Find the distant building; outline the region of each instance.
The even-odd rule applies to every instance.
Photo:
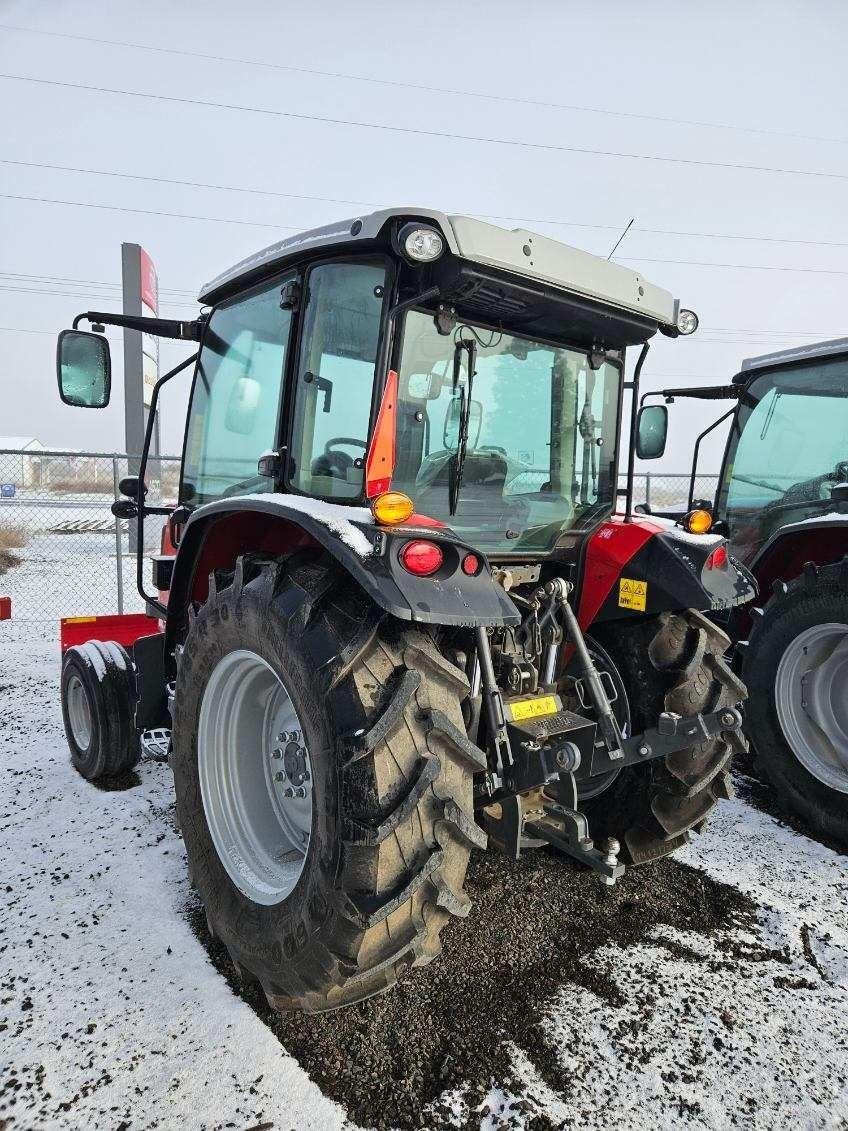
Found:
[[[0,483],[13,483],[16,487],[29,488],[41,486],[43,472],[42,461],[38,453],[45,452],[45,447],[36,437],[0,436]]]

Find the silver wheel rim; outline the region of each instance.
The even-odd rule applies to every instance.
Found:
[[[848,795],[848,624],[824,623],[810,628],[799,634],[787,647],[778,666],[775,683],[776,710],[783,733],[798,760],[823,785]]]
[[[267,906],[278,904],[290,895],[302,874],[312,831],[312,766],[297,713],[283,681],[263,658],[248,650],[237,650],[224,657],[214,669],[202,697],[197,736],[199,783],[205,817],[217,854],[235,886],[253,902]]]
[[[87,751],[91,741],[92,727],[91,712],[87,693],[83,683],[79,676],[73,674],[69,677],[66,694],[68,718],[74,742],[81,751]]]

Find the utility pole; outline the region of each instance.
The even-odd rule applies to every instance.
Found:
[[[158,339],[136,330],[124,328],[123,335],[125,421],[125,444],[128,455],[128,474],[137,476],[139,469],[139,456],[142,450],[153,386],[158,378]],[[148,253],[138,244],[122,242],[122,271],[123,313],[128,315],[158,317],[158,281],[154,264]],[[147,485],[157,490],[161,473],[158,457],[160,452],[158,419],[152,437]],[[135,527],[130,523],[129,548],[132,553],[137,549]]]

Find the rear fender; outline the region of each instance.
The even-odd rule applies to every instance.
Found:
[[[836,514],[790,524],[775,532],[749,566],[762,593],[768,593],[777,581],[789,582],[800,575],[806,562],[821,566],[840,561],[848,552],[848,515]],[[734,615],[733,626],[734,635],[740,639],[746,639],[750,631],[751,619],[750,609],[743,609]]]
[[[704,611],[726,610],[750,600],[756,595],[757,589],[750,573],[731,559],[721,566],[712,569],[707,562],[714,550],[726,546],[726,539],[715,535],[692,535],[668,521],[641,518],[626,522],[620,516],[614,516],[596,530],[587,544],[578,617],[584,630],[597,621],[610,621],[685,609]]]
[[[520,621],[518,610],[502,588],[493,581],[488,564],[480,553],[465,545],[447,528],[405,525],[391,528],[377,526],[369,509],[321,502],[299,496],[268,494],[221,500],[196,509],[185,527],[174,566],[168,604],[167,644],[174,644],[185,631],[189,603],[206,600],[209,574],[216,570],[232,568],[241,553],[259,552],[282,558],[304,548],[330,552],[380,608],[401,620],[464,627],[517,625]],[[401,567],[397,553],[413,537],[438,542],[444,553],[444,565],[434,577],[422,578],[411,575]],[[482,563],[477,576],[467,576],[460,567],[463,556],[473,551]]]

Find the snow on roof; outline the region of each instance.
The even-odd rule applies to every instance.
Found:
[[[0,450],[4,449],[25,450],[33,450],[44,451],[44,446],[37,438],[31,437],[7,436],[0,436]]]

